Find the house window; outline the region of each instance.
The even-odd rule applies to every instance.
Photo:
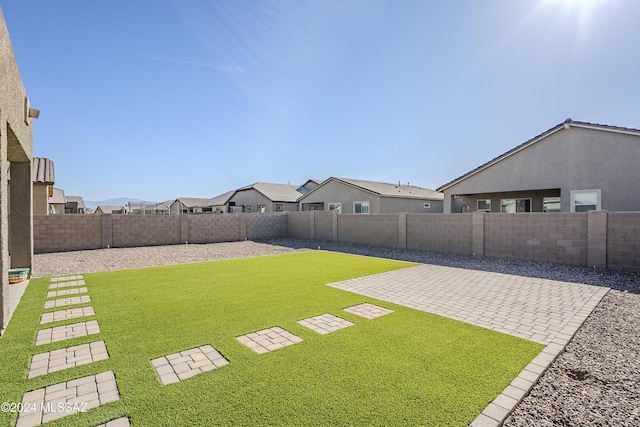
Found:
[[[341,203],[329,203],[328,206],[329,211],[331,211],[335,210],[339,213],[341,213]]]
[[[257,208],[257,212],[262,213],[264,213],[266,210],[266,206],[264,205],[258,205]]]
[[[319,210],[319,206],[316,204],[312,204],[310,205],[309,206],[309,211],[315,211]]]
[[[479,199],[481,200],[477,200],[477,211],[482,212],[491,212],[491,200],[489,199]]]
[[[245,211],[246,213],[250,213],[251,211],[251,207],[252,206],[249,205],[245,206]]]
[[[354,202],[354,213],[357,214],[369,214],[369,204],[368,200],[363,202]]]
[[[501,202],[501,213],[516,213],[531,212],[531,199],[502,199]]]
[[[561,212],[561,198],[559,197],[544,197],[543,200],[543,212]]]
[[[424,209],[430,209],[431,206],[430,203],[424,203],[423,205]]]
[[[601,210],[601,190],[597,189],[595,190],[577,190],[571,191],[571,212],[586,212],[590,210]]]
[[[275,207],[276,212],[282,212],[283,210],[283,205],[281,204],[276,204]]]

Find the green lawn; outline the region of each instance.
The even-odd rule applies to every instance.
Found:
[[[43,308],[49,279],[38,279],[31,282],[0,344],[0,402],[19,402],[24,392],[108,370],[114,371],[121,396],[120,400],[78,415],[69,416],[46,425],[93,426],[124,415],[129,416],[134,426],[291,425],[439,425],[467,426],[544,347],[539,344],[325,286],[326,283],[413,266],[409,263],[318,251],[84,275],[97,316],[39,326],[39,321]],[[164,387],[149,360],[209,343],[230,361],[228,365]],[[110,359],[30,379],[26,378],[32,354],[104,339]],[[301,343],[258,356],[234,337],[278,325],[305,340]],[[37,329],[94,319],[99,321],[101,334],[35,347]],[[352,326],[323,336],[296,323],[300,319],[330,313],[356,323]],[[368,301],[395,311],[389,315],[369,320],[344,312],[343,308]],[[0,413],[0,425],[15,425],[15,414]]]

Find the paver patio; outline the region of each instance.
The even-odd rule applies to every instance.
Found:
[[[433,265],[421,265],[414,267],[333,283],[329,286],[479,326],[547,345],[546,347],[472,423],[472,427],[499,426],[515,407],[528,393],[540,376],[564,349],[566,345],[609,289],[595,286],[504,274]]]
[[[130,422],[129,418],[125,417],[123,417],[107,422],[106,424],[102,424],[95,427],[130,427]]]

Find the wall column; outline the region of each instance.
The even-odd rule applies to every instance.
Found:
[[[338,241],[338,211],[333,209],[332,214],[332,240],[334,241]]]
[[[472,252],[473,256],[484,257],[484,218],[485,212],[471,212],[472,218]]]
[[[589,268],[593,267],[607,269],[607,211],[587,211],[587,263]]]
[[[311,210],[310,212],[309,219],[309,224],[310,228],[309,233],[310,239],[315,239],[315,210]]]
[[[33,236],[32,187],[32,162],[25,163],[11,162],[11,187],[9,204],[10,208],[9,233],[9,250],[11,258],[11,268],[31,268],[33,261]]]
[[[407,213],[398,213],[398,247],[401,249],[407,249]]]

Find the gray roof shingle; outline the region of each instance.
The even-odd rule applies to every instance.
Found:
[[[443,194],[429,189],[411,185],[397,184],[363,180],[333,177],[324,182],[334,180],[349,184],[371,192],[384,197],[414,198],[440,200],[443,200]]]

